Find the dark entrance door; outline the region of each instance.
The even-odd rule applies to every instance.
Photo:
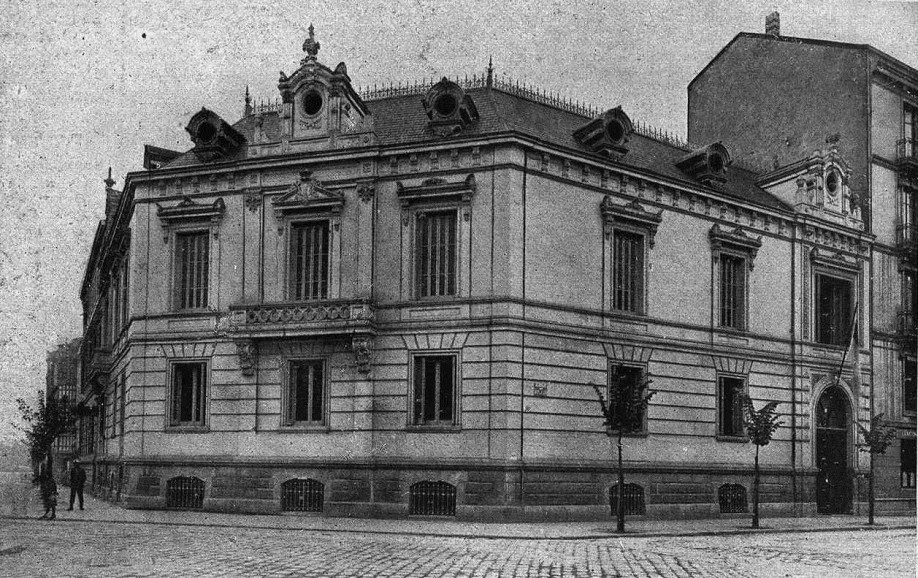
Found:
[[[818,469],[817,480],[817,512],[830,514],[851,513],[851,475],[848,464],[848,442],[849,434],[848,403],[845,394],[837,387],[829,387],[821,396],[816,408],[816,461]]]

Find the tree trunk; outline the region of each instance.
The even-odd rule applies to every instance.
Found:
[[[874,453],[870,451],[870,461],[869,484],[868,490],[869,494],[868,498],[869,502],[868,507],[868,522],[870,526],[875,524],[874,515],[875,517],[875,486],[874,482],[875,476]]]
[[[618,456],[618,484],[617,507],[617,532],[621,533],[625,532],[624,494],[624,477],[622,451],[622,435],[620,427],[617,440]]]
[[[754,473],[753,502],[753,511],[752,528],[756,529],[759,528],[759,485],[760,481],[759,458],[759,447],[757,444],[756,447]]]

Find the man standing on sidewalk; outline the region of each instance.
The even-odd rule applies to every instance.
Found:
[[[82,468],[79,460],[75,460],[70,471],[70,500],[68,510],[72,511],[75,499],[78,495],[80,511],[84,509],[84,500],[83,491],[86,478],[86,472]]]

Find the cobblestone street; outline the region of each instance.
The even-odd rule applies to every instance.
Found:
[[[6,520],[0,529],[0,577],[47,576],[221,576],[436,577],[603,577],[608,576],[679,577],[831,576],[835,578],[869,576],[889,578],[915,576],[915,532],[911,530],[846,531],[742,535],[562,540],[522,540],[365,534],[262,529],[101,522]]]

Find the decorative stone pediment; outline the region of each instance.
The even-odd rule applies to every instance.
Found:
[[[306,170],[300,172],[299,181],[293,185],[283,194],[272,202],[276,217],[281,221],[287,214],[303,212],[326,212],[334,214],[340,214],[345,200],[343,193],[329,190],[319,181],[312,176],[312,171]]]
[[[601,116],[592,120],[575,131],[573,135],[576,140],[589,148],[594,152],[615,158],[619,158],[628,152],[627,144],[633,131],[633,124],[627,114],[619,106],[607,111]]]
[[[846,270],[852,272],[860,272],[861,268],[861,264],[859,259],[852,256],[846,255],[840,251],[834,251],[818,248],[813,248],[810,252],[810,257],[813,264],[820,265],[832,268]]]
[[[175,226],[186,223],[207,222],[211,225],[217,225],[222,219],[226,210],[225,203],[222,198],[218,198],[212,203],[198,203],[186,196],[178,204],[171,206],[163,206],[157,203],[157,214],[166,233],[164,240],[168,243],[168,231]]]
[[[397,182],[397,195],[404,209],[411,204],[417,202],[457,202],[461,204],[469,204],[476,191],[477,184],[474,174],[470,174],[462,181],[451,181],[441,178],[426,179],[418,185],[406,186],[401,182]]]
[[[758,251],[762,244],[761,237],[754,237],[748,234],[740,227],[738,227],[730,231],[715,223],[709,231],[709,237],[712,247],[712,253],[716,261],[721,251],[725,249],[742,252],[748,255],[748,268],[752,271],[754,260]]]
[[[655,213],[646,209],[635,199],[626,204],[620,205],[615,203],[610,196],[606,196],[600,204],[600,210],[604,223],[604,235],[611,236],[615,226],[623,226],[640,229],[646,231],[648,244],[652,248],[654,244],[655,235],[659,224],[662,220],[662,210]]]

